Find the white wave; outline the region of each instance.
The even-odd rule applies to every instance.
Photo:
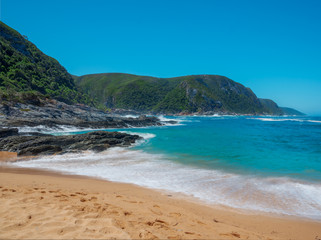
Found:
[[[134,115],[128,114],[130,115],[125,115],[121,117],[130,118],[137,118],[140,116],[138,115]]]
[[[183,124],[184,121],[185,123],[185,120],[181,118],[172,118],[168,116],[160,115],[156,115],[156,116],[161,122],[165,124],[165,126],[181,126],[186,124]],[[169,123],[169,121],[174,121],[177,123]]]
[[[151,133],[143,133],[139,132],[125,131],[120,131],[120,132],[129,134],[133,135],[137,135],[143,138],[143,140],[142,141],[138,141],[137,144],[138,144],[148,141],[148,140],[156,137],[156,135]]]
[[[317,123],[321,123],[321,121],[315,120],[307,120],[307,122]]]
[[[38,125],[38,126],[31,127],[27,126],[22,127],[18,127],[19,132],[30,133],[28,132],[32,132],[49,133],[47,134],[54,133],[58,133],[56,132],[62,133],[77,132],[79,131],[94,130],[89,128],[88,129],[71,126],[63,125],[58,125],[54,127],[50,127],[42,125]]]
[[[297,122],[304,122],[317,123],[321,123],[321,121],[315,120],[302,119],[292,118],[247,118],[247,119],[263,121],[278,122],[288,121]]]
[[[182,165],[168,160],[165,155],[155,154],[151,154],[138,150],[119,148],[113,148],[97,154],[90,152],[78,154],[69,154],[43,157],[30,161],[11,163],[13,165],[23,167],[40,168],[66,172],[72,174],[77,174],[95,177],[118,182],[131,183],[146,187],[182,193],[189,195],[211,204],[220,204],[238,208],[308,217],[321,220],[321,184],[316,184],[301,182],[286,178],[261,178],[253,176],[246,176],[227,173],[215,170],[204,169],[190,166]]]
[[[17,127],[19,131],[19,132],[23,132],[27,133],[32,132],[44,132],[48,130],[50,131],[50,130],[54,131],[54,130],[56,131],[60,129],[48,128],[47,126],[39,125],[40,126],[30,127],[27,126],[23,127]]]
[[[286,119],[272,118],[246,118],[252,120],[267,121],[273,121],[271,122],[277,121],[275,122],[284,121],[292,121],[290,120],[297,121],[294,119]]]
[[[248,118],[246,119],[251,119],[263,121],[270,121],[274,122],[275,120],[275,122],[290,121],[295,121],[302,122],[302,120],[292,119],[286,119],[270,118]]]

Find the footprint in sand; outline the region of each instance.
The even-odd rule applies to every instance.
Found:
[[[206,224],[200,221],[197,221],[198,224],[206,225]]]
[[[76,219],[74,223],[77,225],[79,225],[83,224],[83,220],[79,219],[77,221]]]
[[[123,200],[123,201],[131,203],[137,203],[137,201],[133,201]]]
[[[224,236],[230,236],[234,237],[239,238],[241,237],[239,233],[235,232],[230,232],[232,233],[224,233],[219,235]]]
[[[118,211],[114,210],[106,212],[109,214],[116,215],[114,214],[118,215]]]
[[[76,194],[85,196],[86,195],[88,194],[81,192],[76,192]]]
[[[181,215],[182,214],[178,213],[173,212],[168,214],[172,217],[180,217]]]
[[[220,222],[216,219],[214,219],[212,220],[216,223],[218,223]]]
[[[50,190],[49,193],[58,193],[59,191]]]
[[[146,230],[142,230],[141,232],[140,230],[139,237],[142,239],[159,239],[159,238],[152,234],[150,231]]]
[[[126,211],[125,211],[122,213],[126,216],[131,215],[133,213]]]
[[[163,215],[161,211],[158,210],[158,211],[151,209],[149,209],[151,212],[155,214],[160,216]]]
[[[174,235],[176,236],[169,236],[166,238],[171,239],[182,239],[182,236],[178,235]]]
[[[162,225],[170,225],[168,223],[164,221],[159,219],[155,219],[154,221],[150,221],[146,222],[147,225],[152,226],[157,225],[155,224]]]

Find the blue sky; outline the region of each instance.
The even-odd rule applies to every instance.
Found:
[[[309,114],[321,114],[321,0],[218,0],[197,0],[193,1],[183,0],[82,0],[0,0],[2,21],[26,36],[45,53],[55,58],[72,74],[78,75],[107,72],[120,72],[161,77],[171,77],[194,74],[216,74],[226,76],[252,89],[258,97],[274,99],[280,106],[293,107]]]

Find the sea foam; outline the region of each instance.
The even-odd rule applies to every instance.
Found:
[[[304,119],[292,118],[280,118],[274,117],[276,118],[248,118],[246,119],[255,120],[263,121],[274,122],[284,122],[288,121],[297,122],[302,122],[317,123],[321,123],[321,121],[315,120]]]
[[[30,161],[11,163],[15,166],[46,169],[60,171],[71,174],[76,174],[94,177],[118,182],[131,183],[150,188],[164,190],[172,192],[182,193],[196,198],[209,204],[215,204],[224,205],[236,208],[259,211],[307,217],[321,220],[321,184],[307,183],[288,178],[278,177],[273,177],[266,178],[253,176],[233,174],[211,169],[198,168],[198,167],[185,165],[168,160],[166,156],[161,154],[152,154],[139,150],[119,148],[113,148],[106,151],[99,153],[88,152],[84,153],[49,156],[41,157]]]

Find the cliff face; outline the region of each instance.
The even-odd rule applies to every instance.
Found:
[[[86,75],[79,77],[74,77],[76,84],[92,97],[96,97],[99,102],[106,105],[108,108],[133,110],[142,112],[146,112],[166,114],[191,113],[206,113],[255,114],[267,114],[282,115],[283,111],[272,100],[264,99],[260,99],[248,88],[224,76],[212,75],[195,75],[170,78],[159,78],[118,73],[105,74],[100,74]]]
[[[93,101],[87,96],[79,91],[76,86],[72,77],[58,61],[44,54],[32,43],[19,33],[2,22],[0,22],[0,100],[5,101],[18,101],[22,102],[26,100],[26,94],[30,98],[42,96],[50,97],[70,104],[73,103],[84,103],[93,105]]]

